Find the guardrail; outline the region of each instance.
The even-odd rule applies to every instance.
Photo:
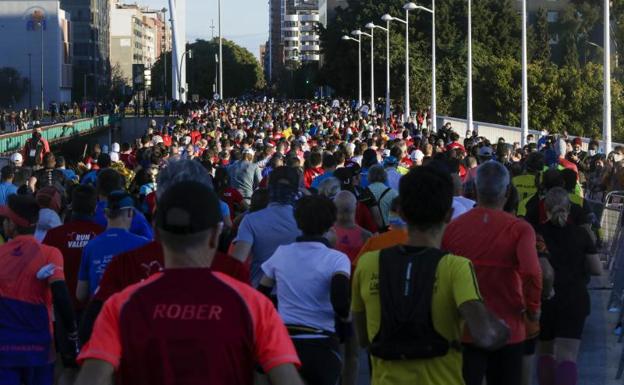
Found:
[[[42,127],[42,137],[46,139],[49,143],[54,143],[71,139],[73,137],[84,135],[104,128],[115,122],[117,118],[110,115],[101,115],[90,118],[75,120]],[[0,135],[0,155],[6,155],[21,150],[24,146],[26,142],[32,135],[32,129],[6,134]]]

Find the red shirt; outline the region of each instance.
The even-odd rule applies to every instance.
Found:
[[[235,216],[236,207],[240,205],[243,201],[243,197],[237,189],[231,187],[227,187],[221,195],[221,199],[229,206],[232,220]]]
[[[315,167],[317,168],[310,168],[305,170],[304,173],[304,183],[306,188],[310,188],[313,180],[316,177],[323,174],[324,170],[320,167]]]
[[[356,224],[372,233],[376,233],[378,231],[378,227],[371,213],[369,208],[363,203],[358,201],[356,208],[356,215],[355,220]]]
[[[191,385],[252,385],[257,363],[267,372],[278,366],[286,364],[300,365],[293,343],[273,304],[264,296],[249,286],[210,269],[189,268],[185,269],[169,269],[157,274],[114,295],[105,303],[95,324],[91,338],[81,351],[78,360],[81,364],[88,359],[104,360],[115,368],[119,382],[124,385],[154,385],[180,383]]]
[[[163,270],[164,262],[164,257],[161,245],[157,241],[153,241],[141,247],[121,254],[114,257],[106,268],[98,289],[95,294],[94,298],[100,301],[104,301],[114,294],[119,292],[131,285],[146,279],[152,275]],[[213,261],[212,269],[216,271],[222,272],[235,278],[242,282],[248,283],[250,281],[249,272],[249,268],[239,261],[223,253],[217,252]]]
[[[454,149],[458,149],[464,153],[466,153],[465,147],[459,143],[457,142],[453,142],[446,146],[447,151],[450,151]]]
[[[76,310],[80,310],[84,308],[84,304],[81,304],[75,297],[78,278],[78,273],[81,261],[82,251],[89,241],[104,231],[103,227],[91,221],[77,220],[49,230],[48,231],[42,243],[56,248],[60,251],[63,257],[66,283]]]
[[[542,284],[541,272],[536,249],[536,235],[529,223],[502,211],[477,207],[451,222],[445,232],[441,248],[459,256],[463,256],[471,260],[475,267],[478,283],[487,308],[509,325],[511,332],[509,344],[519,343],[526,339],[524,316],[525,309],[535,314],[540,308]]]

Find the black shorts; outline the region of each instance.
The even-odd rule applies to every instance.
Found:
[[[589,297],[587,293],[587,297],[584,295],[579,295],[576,301],[561,301],[556,298],[543,302],[540,323],[540,334],[539,339],[542,341],[550,341],[556,338],[581,339],[586,319],[588,315],[589,303]]]

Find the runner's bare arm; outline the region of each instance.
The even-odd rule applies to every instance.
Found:
[[[268,373],[269,378],[272,385],[304,385],[304,384],[299,375],[296,368],[293,364],[283,364],[271,369]]]
[[[590,275],[594,276],[598,276],[602,275],[603,271],[603,265],[598,254],[589,254],[585,257],[587,258],[587,264],[589,271]]]
[[[482,302],[473,300],[466,302],[459,306],[459,310],[460,314],[465,321],[476,346],[489,350],[497,350],[506,344],[510,334],[510,330],[505,324],[490,313]]]
[[[231,256],[240,261],[241,262],[245,262],[248,258],[251,251],[252,245],[250,243],[242,241],[237,241],[234,245],[233,250],[232,248]]]
[[[355,333],[360,344],[361,348],[368,348],[370,345],[370,343],[367,332],[366,319],[366,311],[362,312],[352,312],[353,322]]]
[[[111,364],[105,361],[94,359],[86,360],[81,369],[77,379],[74,385],[113,385],[113,380],[114,369]]]

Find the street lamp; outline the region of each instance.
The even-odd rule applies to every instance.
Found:
[[[168,9],[163,7],[160,12],[163,14],[164,36],[164,40],[162,41],[162,45],[163,49],[161,49],[161,53],[164,57],[163,86],[164,102],[166,105],[167,99],[167,43],[167,35],[166,20],[167,22],[166,14]],[[164,104],[163,107],[164,110]]]
[[[392,16],[387,14],[382,17],[382,20],[391,21],[389,20],[398,21],[406,25],[405,46],[406,61],[405,70],[405,111],[404,118],[405,122],[408,122],[410,117],[410,78],[409,55],[409,12],[417,9],[419,7],[415,4],[411,2],[410,3],[406,3],[403,7],[406,13],[406,17],[405,20]]]
[[[386,32],[387,39],[386,40],[386,87],[386,104],[385,115],[386,119],[390,119],[390,44],[389,23],[391,19],[384,19],[385,15],[381,18],[388,23],[386,28],[376,25],[371,22],[366,25],[366,27],[371,29],[371,34],[375,27],[379,29]]]
[[[522,96],[521,119],[521,145],[526,146],[529,132],[528,109],[528,92],[527,55],[527,0],[522,0]]]
[[[185,89],[181,83],[181,77],[182,67],[184,64],[184,60],[185,56],[189,58],[187,59],[192,59],[193,57],[193,51],[191,50],[186,50],[182,55],[180,61],[180,67],[179,65],[180,70],[178,72],[178,80],[179,90],[181,98],[182,100],[182,95],[189,90],[185,90]]]
[[[41,80],[40,84],[41,112],[42,116],[45,109],[44,100],[44,37],[43,32],[44,28],[43,19],[37,23],[40,29],[41,45],[41,55],[40,74]]]
[[[354,41],[358,43],[358,108],[362,106],[362,73],[361,50],[361,38],[358,37],[357,39],[351,37],[347,35],[342,36],[342,40],[347,41]]]
[[[467,91],[467,132],[466,136],[468,137],[471,135],[473,128],[473,103],[472,99],[473,94],[472,89],[472,27],[471,6],[472,0],[468,0],[468,48],[467,46],[468,54],[468,58]]]
[[[436,35],[435,12],[435,0],[432,0],[432,8],[430,9],[423,6],[417,6],[417,9],[425,11],[430,13],[432,17],[432,83],[432,90],[431,95],[432,99],[431,104],[432,126],[431,128],[433,132],[437,132],[437,117],[436,76]]]
[[[222,101],[224,97],[223,90],[223,61],[222,44],[222,40],[221,17],[221,0],[218,0],[218,18],[219,40],[219,97]]]
[[[366,33],[358,29],[358,30],[354,31],[357,36],[363,36],[370,37],[371,41],[371,78],[371,90],[370,109],[375,112],[374,81],[374,36],[372,28],[371,30],[371,34]],[[367,27],[368,29],[368,24]]]
[[[603,108],[603,137],[605,144],[605,153],[608,154],[612,149],[611,126],[611,59],[610,55],[611,47],[610,24],[610,0],[604,0],[604,63]]]

